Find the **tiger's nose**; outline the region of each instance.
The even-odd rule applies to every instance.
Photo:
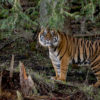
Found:
[[[48,41],[47,40],[47,44],[50,44],[52,42]]]
[[[45,38],[47,39],[45,40],[50,41],[50,37],[49,36]]]

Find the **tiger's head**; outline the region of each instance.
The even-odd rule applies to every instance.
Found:
[[[60,37],[59,33],[55,30],[46,29],[42,29],[39,34],[39,38],[38,36],[39,40],[39,42],[42,46],[49,47],[54,47],[58,45],[60,41]]]

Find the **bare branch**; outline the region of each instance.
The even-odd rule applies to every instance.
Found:
[[[14,55],[12,55],[12,57],[10,67],[10,77],[13,77],[13,73],[14,61]]]

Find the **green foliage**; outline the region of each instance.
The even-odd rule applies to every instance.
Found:
[[[92,100],[100,100],[100,91],[98,87],[98,89],[93,87],[94,86],[89,86],[85,84],[84,83],[81,87],[80,85],[78,86],[80,90],[84,92],[87,96],[89,98],[95,98]]]
[[[64,17],[64,10],[65,0],[55,0],[57,1],[53,0],[46,0],[48,1],[44,0],[41,0],[41,2],[44,2],[44,7],[42,3],[41,4],[40,9],[44,9],[47,10],[43,12],[46,13],[42,16],[41,11],[40,13],[40,17],[46,16],[47,16],[47,23],[44,19],[44,24],[42,21],[42,24],[40,20],[40,24],[44,25],[46,27],[47,26],[51,28],[56,28],[57,30],[60,26],[61,30],[63,27],[65,15]]]
[[[25,31],[30,30],[31,30],[31,32],[35,30],[38,24],[37,19],[37,18],[39,14],[36,10],[35,7],[32,7],[23,12],[23,8],[22,8],[19,0],[2,0],[0,3],[1,3],[0,8],[0,30],[8,30],[8,33],[7,32],[6,34],[5,32],[6,37],[7,35],[9,33],[9,34],[13,34],[14,32],[14,30],[19,30],[23,29],[21,30],[27,30]],[[7,3],[5,2],[9,3],[10,7],[11,6],[10,8],[6,8],[3,4],[3,3]],[[31,9],[31,15],[29,15],[30,11]],[[32,18],[33,16],[33,20]]]
[[[98,92],[94,98],[94,100],[100,100],[100,90],[98,88],[98,91],[96,92]]]
[[[83,91],[84,91],[84,94],[85,92],[87,96],[91,96],[92,98],[93,94],[93,87],[92,86],[88,86],[85,84],[82,86],[78,88]]]
[[[4,9],[2,10],[1,15],[4,15],[1,17],[5,16],[7,16],[7,18],[4,17],[4,19],[0,21],[1,22],[1,26],[0,29],[8,29],[12,31],[13,29],[22,27],[25,28],[31,28],[35,25],[37,25],[37,23],[36,22],[31,20],[30,17],[23,12],[21,7],[20,4],[19,0],[15,0],[12,8],[11,9]],[[6,10],[6,14],[5,11],[5,10]]]
[[[69,2],[65,0],[41,0],[40,10],[40,19],[43,19],[41,20],[40,20],[40,24],[44,26],[44,27],[48,27],[47,26],[51,28],[62,29],[63,29],[65,18],[66,20],[66,16],[76,20],[79,20],[83,18],[83,16],[86,20],[90,20],[91,22],[95,22],[97,18],[97,16],[94,16],[94,14],[96,11],[96,6],[99,5],[100,7],[100,1],[98,0],[73,0]],[[100,16],[99,14],[100,14],[99,12],[98,16]],[[77,5],[77,6],[75,5],[76,3]],[[42,8],[43,11],[41,11]],[[79,10],[76,9],[78,8]]]
[[[49,26],[52,28],[57,28],[58,30],[59,27],[63,28],[64,21],[64,17],[63,12],[64,14],[64,9],[63,8],[65,3],[64,2],[66,1],[62,0],[63,1],[59,0],[55,1],[56,0],[52,0],[50,3],[49,5],[48,3],[48,6],[50,10],[51,8],[51,12],[49,11],[48,10],[48,15],[50,15],[50,17],[48,21],[49,22]],[[50,4],[52,5],[50,8]]]
[[[1,3],[8,3],[13,4],[14,0],[0,0]]]
[[[19,1],[21,0],[0,0],[0,30],[8,30],[8,33],[10,33],[10,34],[14,32],[14,30],[19,29],[21,29],[33,32],[33,31],[37,29],[39,22],[41,26],[53,28],[61,30],[63,29],[65,20],[68,16],[69,17],[75,20],[79,20],[83,18],[87,19],[85,20],[90,20],[90,21],[95,23],[98,27],[100,24],[99,22],[100,18],[100,11],[95,17],[94,15],[96,12],[96,7],[99,6],[100,8],[100,0],[73,0],[69,1],[63,0],[33,0],[32,2],[36,3],[34,7],[30,7],[24,11]],[[7,36],[7,33],[5,33],[6,34]],[[9,6],[10,4],[10,8]],[[40,9],[40,13],[39,11]]]
[[[95,12],[95,6],[96,8],[95,2],[92,1],[94,0],[89,0],[86,2],[85,2],[81,0],[82,9],[81,10],[81,15],[85,16],[84,15],[88,18],[86,19],[91,19],[89,20],[94,21],[94,16],[93,15]]]

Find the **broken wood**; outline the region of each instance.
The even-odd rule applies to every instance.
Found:
[[[20,80],[21,90],[24,96],[34,95],[33,94],[33,93],[36,94],[37,92],[36,87],[35,89],[34,83],[31,77],[32,76],[27,76],[26,73],[24,65],[21,61],[19,64],[20,70]]]
[[[59,81],[52,80],[45,78],[44,78],[40,75],[35,72],[32,73],[31,76],[26,74],[26,72],[24,64],[21,62],[19,63],[20,71],[20,80],[21,90],[24,96],[37,95],[37,94],[40,95],[45,95],[52,96],[52,93],[56,91],[58,92],[59,90],[64,89],[68,89],[68,87],[66,84],[66,83]],[[72,86],[70,85],[69,87],[72,88],[76,88],[78,87]]]
[[[12,57],[10,67],[10,77],[13,77],[13,71],[14,67],[13,69],[14,65],[14,55],[12,55]]]
[[[25,68],[23,63],[21,62],[19,63],[20,69],[20,80],[21,90],[24,95],[24,96],[28,96],[33,94],[36,95],[36,94],[43,95],[51,95],[53,92],[58,91],[62,89],[68,89],[68,87],[78,89],[78,88],[73,85],[69,85],[69,86],[64,82],[52,80],[50,79],[44,78],[35,72],[32,73],[30,77],[30,74],[28,77],[26,74]]]
[[[75,34],[72,36],[77,37],[86,37],[84,38],[89,37],[87,38],[92,37],[96,37],[94,38],[99,37],[100,37],[100,34]]]

